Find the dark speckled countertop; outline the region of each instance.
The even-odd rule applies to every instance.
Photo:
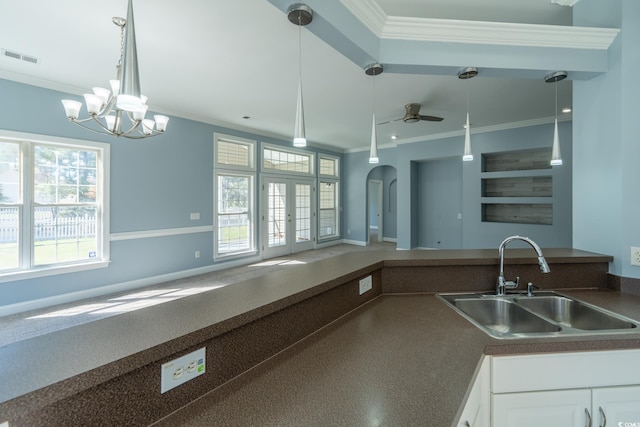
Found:
[[[321,425],[451,425],[464,398],[482,354],[504,354],[525,352],[590,350],[618,348],[640,348],[640,337],[629,335],[508,341],[492,339],[456,313],[432,294],[383,295],[216,390],[166,421],[186,425]],[[83,375],[84,379],[77,390],[56,391],[69,395],[155,361],[157,357],[149,350],[176,339],[189,340],[194,331],[217,324],[222,333],[325,291],[339,284],[385,267],[456,266],[498,266],[497,250],[413,251],[355,252],[277,272],[241,283],[18,342],[0,348],[0,363],[14,368],[0,371],[0,384],[13,384],[9,387],[0,387],[0,403],[74,376]],[[609,291],[573,290],[566,293],[640,320],[640,297]],[[544,249],[548,263],[607,262],[612,257],[571,249]],[[507,264],[533,264],[530,249],[510,249]],[[126,357],[128,362],[119,365],[117,370],[100,368]],[[70,348],[73,352],[73,363],[69,363]],[[217,422],[208,418],[214,412]]]
[[[159,422],[157,426],[243,426],[254,425],[269,426],[296,425],[375,426],[382,425],[449,426],[454,425],[483,354],[499,355],[503,354],[640,348],[640,336],[633,334],[542,339],[497,340],[489,337],[433,295],[414,294],[410,295],[383,295],[257,367]],[[566,292],[571,295],[640,320],[640,296],[620,296],[619,292],[587,290]]]

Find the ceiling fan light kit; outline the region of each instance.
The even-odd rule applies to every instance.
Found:
[[[301,27],[307,25],[313,21],[313,12],[311,8],[304,4],[300,3],[290,5],[287,11],[288,20],[293,24],[299,27],[298,37],[299,51],[299,77],[298,90],[293,142],[293,147],[304,147],[307,145],[304,120],[304,112],[302,86],[302,52]]]
[[[555,89],[555,109],[554,130],[552,147],[552,151],[550,163],[551,166],[558,166],[563,164],[560,147],[558,132],[557,107],[557,83],[567,78],[568,74],[566,71],[554,71],[549,73],[545,77],[545,82],[550,83],[554,83]]]
[[[115,16],[111,21],[121,29],[121,49],[119,61],[117,65],[117,78],[110,81],[111,90],[99,87],[93,88],[93,93],[83,95],[89,117],[84,119],[79,119],[82,102],[66,99],[61,101],[68,119],[73,123],[93,132],[132,139],[140,139],[158,135],[165,132],[169,118],[163,115],[155,115],[153,120],[144,118],[148,107],[146,103],[147,98],[141,94],[140,88],[136,42],[133,14],[132,0],[128,0],[127,20]],[[123,118],[126,114],[131,123],[131,127],[127,130],[122,130]]]

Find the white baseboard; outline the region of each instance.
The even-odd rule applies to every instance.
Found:
[[[362,241],[350,240],[346,239],[342,241],[344,242],[342,243],[349,244],[359,246],[367,246],[367,242]]]

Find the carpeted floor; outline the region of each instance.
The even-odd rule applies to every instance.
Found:
[[[289,268],[302,263],[308,263],[354,251],[379,250],[396,250],[395,243],[382,242],[366,246],[359,246],[344,244],[294,254],[284,257],[274,258],[257,263],[218,271],[167,282],[122,293],[112,294],[3,317],[0,317],[0,346],[82,324],[187,296],[240,282],[281,269]]]

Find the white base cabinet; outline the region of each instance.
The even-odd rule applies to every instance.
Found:
[[[606,388],[594,389],[592,392],[592,412],[594,421],[592,426],[607,427],[640,427],[640,386],[632,386],[628,387]]]
[[[520,393],[494,394],[492,399],[493,415],[493,426],[534,427],[582,427],[589,426],[588,419],[590,415],[586,413],[586,409],[591,407],[591,391],[584,390],[551,391]]]
[[[640,351],[636,350],[612,351],[491,357],[491,427],[640,427],[640,370],[638,366]]]
[[[458,422],[457,427],[490,427],[490,358],[489,356],[485,356],[481,362],[474,382]]]

